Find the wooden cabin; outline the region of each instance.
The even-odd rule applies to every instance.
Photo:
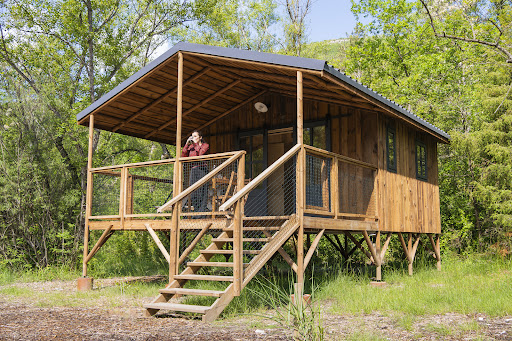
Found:
[[[169,283],[145,309],[150,316],[161,310],[183,311],[202,314],[205,321],[212,321],[274,255],[283,258],[297,274],[297,289],[302,290],[305,270],[321,238],[326,237],[346,258],[356,249],[362,250],[375,266],[377,279],[381,280],[381,266],[392,235],[397,235],[405,252],[410,272],[421,233],[427,235],[440,268],[439,236],[441,231],[437,160],[437,143],[449,143],[449,135],[320,60],[185,43],[179,43],[77,115],[79,125],[89,126],[89,158],[83,276],[87,278],[87,263],[115,231],[135,230],[148,231],[169,263]],[[92,168],[92,135],[95,128],[173,145],[178,148],[174,159]],[[180,157],[181,148],[194,130],[200,130],[211,148],[206,156]],[[198,306],[168,302],[175,295],[210,296],[216,298],[211,306]],[[219,281],[226,284],[224,291],[199,290],[189,286],[194,281]],[[291,254],[282,247],[293,234],[298,239],[296,252]],[[89,233],[92,229],[104,231],[93,247],[89,248]],[[165,231],[170,241],[169,249],[163,246],[157,231]],[[339,241],[340,234],[356,246],[351,251]]]

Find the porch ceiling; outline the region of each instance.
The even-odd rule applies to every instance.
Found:
[[[204,53],[183,49],[174,48],[128,79],[78,115],[79,124],[88,126],[90,113],[95,114],[95,127],[100,129],[160,142],[175,144],[177,93],[177,52],[181,50],[184,57],[183,119],[182,133],[185,137],[195,129],[201,129],[246,104],[255,102],[266,92],[275,92],[294,97],[296,93],[296,74],[298,69],[304,71],[304,98],[318,100],[376,111],[386,112],[385,108],[349,86],[342,86],[335,80],[324,77],[324,62],[310,59],[265,54],[248,51],[241,52],[251,57],[245,59],[208,53],[209,49],[220,49],[213,47],[206,47]],[[266,61],[258,60],[262,55]],[[232,49],[222,49],[227,50],[240,51]]]

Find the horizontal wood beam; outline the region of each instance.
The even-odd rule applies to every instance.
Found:
[[[184,117],[196,110],[198,108],[212,100],[233,87],[239,84],[242,80],[238,79],[221,89],[217,91],[201,101],[190,108],[183,112],[182,117]],[[176,122],[176,118],[172,118],[172,119],[161,125],[156,129],[149,133],[145,135],[145,138],[148,138]]]
[[[269,68],[269,72],[273,69],[289,71],[295,73],[299,70],[306,74],[313,74],[319,76],[321,75],[321,71],[305,69],[298,68],[298,67],[282,65],[273,64],[269,64],[264,62],[259,62],[239,59],[235,60],[231,57],[213,56],[195,52],[184,52],[184,55],[194,56],[203,61],[203,63],[208,63],[209,65],[213,65],[207,60],[211,60],[217,63],[224,61],[232,65],[232,64],[237,63],[243,65],[247,65],[258,66],[266,68]]]
[[[365,103],[361,102],[357,102],[348,100],[342,100],[330,97],[325,97],[311,94],[306,91],[303,95],[304,99],[313,100],[329,103],[345,106],[352,107],[359,109],[365,110],[376,111],[380,112],[383,111],[379,108],[370,104]],[[295,94],[292,91],[275,88],[271,87],[273,88],[269,88],[269,91],[277,93],[291,97]],[[334,97],[336,94],[333,94]]]
[[[325,229],[328,231],[374,231],[378,230],[378,223],[374,221],[364,221],[358,220],[340,219],[326,218],[305,216],[304,219],[305,228]]]
[[[157,98],[152,102],[148,104],[144,107],[113,128],[112,131],[115,132],[129,123],[139,117],[159,104],[163,101],[169,96],[177,91],[178,87],[179,86],[175,86],[175,87],[171,89]],[[199,78],[206,73],[211,70],[211,67],[206,67],[184,82],[183,86],[187,85]]]

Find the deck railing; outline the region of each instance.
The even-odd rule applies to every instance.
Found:
[[[184,189],[177,198],[173,198],[173,183],[175,159],[170,159],[101,167],[90,169],[93,175],[92,188],[92,203],[90,219],[95,220],[118,220],[122,223],[126,220],[140,218],[160,218],[171,217],[171,213],[164,211],[178,201],[182,202],[182,216],[206,215],[213,216],[219,215],[226,216],[225,212],[219,213],[218,206],[229,198],[236,191],[237,165],[236,161],[245,151],[206,155],[202,156],[181,158],[183,185]],[[204,212],[200,212],[199,202]]]
[[[378,168],[374,165],[310,146],[305,146],[306,152],[306,206],[305,213],[324,216],[331,216],[337,218],[362,218],[377,219],[377,188],[376,181]]]
[[[90,219],[97,219],[120,220],[122,224],[126,218],[136,218],[162,216],[169,216],[169,214],[157,214],[156,208],[166,202],[172,194],[173,183],[174,159],[161,160],[102,167],[91,169],[93,183],[87,184],[92,187],[92,203]]]

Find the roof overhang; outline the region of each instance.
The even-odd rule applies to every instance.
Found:
[[[90,113],[95,115],[95,127],[105,130],[175,145],[176,115],[177,64],[178,52],[183,52],[184,60],[183,129],[184,134],[195,129],[202,129],[246,104],[255,100],[266,92],[277,92],[284,95],[295,96],[296,90],[296,76],[298,69],[304,73],[304,99],[312,99],[378,111],[402,119],[437,138],[440,142],[449,143],[450,136],[441,130],[386,98],[361,84],[320,60],[180,42],[176,45],[103,96],[77,115],[78,124],[88,125]]]

